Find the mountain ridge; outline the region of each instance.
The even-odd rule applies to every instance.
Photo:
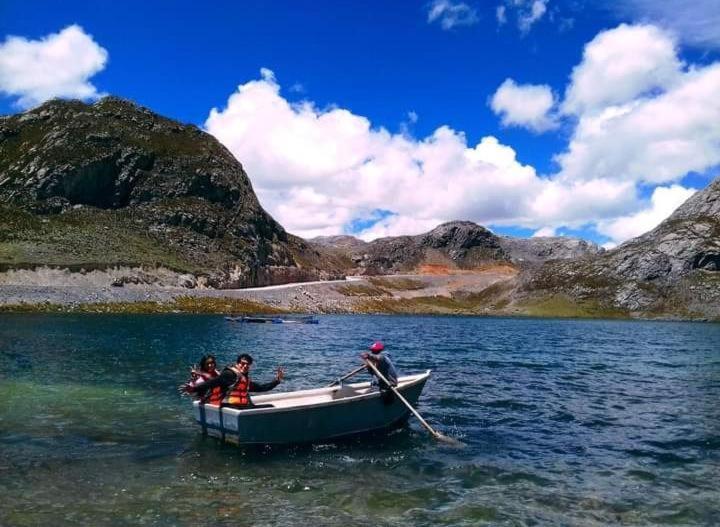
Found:
[[[325,289],[329,299],[315,298],[311,304],[287,304],[295,310],[310,305],[321,310],[382,310],[516,314],[587,313],[653,317],[720,318],[720,177],[690,198],[655,229],[608,251],[582,239],[556,237],[523,239],[499,236],[472,221],[450,221],[415,236],[386,237],[367,242],[345,235],[304,240],[289,233],[262,208],[241,163],[213,137],[193,125],[182,124],[118,97],[106,97],[92,104],[55,100],[20,114],[0,117],[0,271],[54,267],[81,273],[112,268],[113,285],[161,284],[186,288],[208,287],[221,289],[333,279],[352,274],[367,277],[363,285],[342,288],[340,301],[337,288]],[[432,276],[473,274],[474,278],[433,281]],[[423,280],[385,278],[402,275],[424,276]]]
[[[555,259],[575,258],[600,253],[604,250],[592,242],[570,237],[513,238],[506,236],[497,236],[488,229],[474,222],[465,220],[456,220],[443,223],[427,232],[416,235],[393,236],[364,241],[349,235],[330,236],[311,238],[309,242],[338,251],[353,261],[355,274],[370,275],[394,274],[418,271],[424,266],[434,266],[452,271],[479,269],[491,264],[504,264],[520,266]]]

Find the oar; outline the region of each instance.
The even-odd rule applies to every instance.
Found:
[[[395,387],[391,385],[370,360],[364,360],[365,364],[375,373],[377,377],[387,385],[400,400],[415,416],[420,422],[430,433],[436,440],[456,446],[461,447],[466,445],[462,442],[456,439],[446,436],[435,430],[399,392]]]
[[[362,367],[357,368],[345,375],[332,382],[328,387],[331,387],[339,384],[343,381],[356,374],[367,368],[364,366],[360,366]]]

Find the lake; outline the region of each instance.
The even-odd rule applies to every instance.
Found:
[[[6,314],[0,318],[0,526],[73,525],[114,526],[296,525],[331,526],[403,525],[718,525],[720,514],[720,324],[416,316],[321,316],[319,325],[236,324],[217,316],[178,315],[116,316]],[[245,450],[202,437],[193,420],[189,399],[180,397],[176,387],[187,379],[189,366],[205,353],[215,353],[221,364],[232,362],[240,351],[254,355],[253,379],[269,381],[276,364],[285,366],[287,379],[276,391],[322,386],[359,365],[359,353],[374,340],[383,339],[401,373],[434,370],[418,406],[422,415],[443,433],[460,439],[468,446],[460,449],[437,444],[416,421],[388,434],[356,438],[336,443]]]

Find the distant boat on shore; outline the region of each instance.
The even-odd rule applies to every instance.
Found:
[[[317,318],[311,315],[307,316],[289,316],[285,315],[281,316],[260,316],[229,316],[225,317],[226,320],[231,322],[248,323],[258,323],[281,324],[318,324],[319,322]]]

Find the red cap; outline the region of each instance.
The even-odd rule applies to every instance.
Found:
[[[375,341],[368,349],[374,353],[379,353],[384,350],[384,346],[382,342],[380,341]]]

